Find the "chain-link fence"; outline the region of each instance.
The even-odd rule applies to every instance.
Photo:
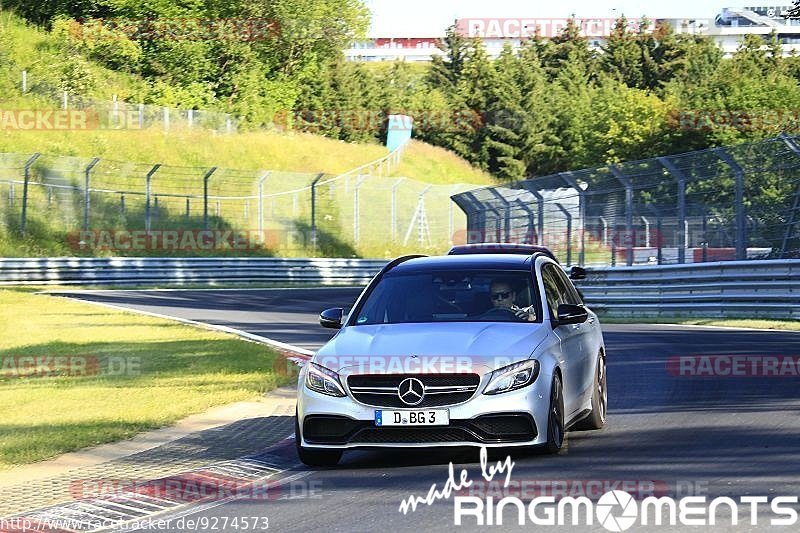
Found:
[[[455,195],[453,199],[468,217],[466,241],[540,244],[551,247],[566,264],[615,265],[688,263],[723,260],[800,257],[800,138],[782,135],[764,141],[546,176],[522,181],[503,187],[487,187]]]
[[[20,75],[20,92],[40,96],[62,110],[80,110],[86,112],[86,123],[84,127],[92,129],[139,129],[158,128],[163,130],[200,128],[215,131],[219,133],[235,133],[239,127],[239,121],[230,114],[211,110],[182,109],[150,104],[126,102],[115,97],[111,100],[103,100],[72,93],[58,86],[53,80],[36,78],[23,69]]]
[[[12,241],[9,253],[22,253],[12,242],[27,242],[42,255],[212,255],[225,252],[246,255],[277,254],[286,256],[391,257],[407,251],[442,252],[455,240],[463,239],[466,217],[450,202],[450,195],[469,189],[471,185],[429,185],[406,178],[388,177],[399,164],[402,148],[376,161],[339,175],[174,166],[125,162],[106,159],[8,153],[0,154],[0,240]]]

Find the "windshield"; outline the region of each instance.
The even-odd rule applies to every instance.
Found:
[[[368,295],[366,301],[357,309],[350,321],[350,325],[363,325],[432,322],[541,322],[540,314],[537,310],[537,292],[529,271],[472,270],[460,270],[401,274],[387,274]]]

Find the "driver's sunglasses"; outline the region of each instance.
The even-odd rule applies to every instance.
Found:
[[[491,296],[493,300],[501,300],[509,298],[511,294],[511,291],[507,291],[505,292],[500,292],[492,293]]]

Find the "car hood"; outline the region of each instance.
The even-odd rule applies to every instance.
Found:
[[[337,372],[347,368],[352,373],[478,372],[483,373],[529,357],[535,349],[547,336],[549,328],[537,323],[460,323],[388,324],[349,326],[344,328],[315,355],[314,361]]]

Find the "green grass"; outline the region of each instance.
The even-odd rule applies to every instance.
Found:
[[[491,175],[471,165],[465,160],[448,150],[421,142],[412,140],[406,149],[400,165],[393,175],[406,177],[428,183],[438,185],[471,184],[476,186],[485,185],[494,185],[498,183]]]
[[[751,319],[716,318],[688,318],[676,317],[672,318],[668,317],[652,318],[645,317],[639,318],[618,318],[601,316],[602,323],[607,324],[665,324],[688,325],[699,325],[751,329],[768,329],[794,331],[800,331],[800,320],[785,320]]]
[[[53,357],[57,356],[96,357],[100,364],[98,375],[78,376],[14,377],[9,366],[0,371],[0,469],[38,461],[81,448],[125,439],[143,431],[169,425],[190,414],[201,412],[212,406],[256,398],[262,393],[287,382],[283,359],[269,348],[227,335],[162,320],[23,291],[1,290],[0,295],[0,359],[7,365],[10,357],[29,356]],[[127,365],[139,358],[139,375],[108,375],[107,369],[114,357],[125,358]]]

